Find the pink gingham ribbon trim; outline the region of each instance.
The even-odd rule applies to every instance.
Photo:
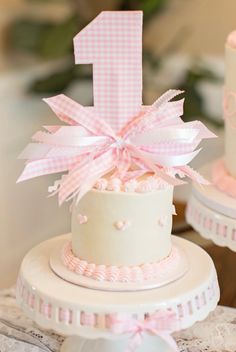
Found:
[[[110,331],[115,334],[126,334],[130,335],[130,341],[128,346],[125,352],[134,352],[142,343],[145,334],[155,335],[159,337],[164,340],[173,351],[178,352],[179,350],[177,344],[174,339],[171,335],[171,332],[178,330],[178,321],[175,314],[171,312],[161,311],[153,314],[146,318],[142,321],[130,317],[124,318],[111,317],[110,324]]]
[[[96,117],[93,112],[62,94],[45,100],[61,121],[66,122],[70,126],[45,126],[46,131],[39,131],[32,138],[34,143],[29,144],[19,157],[27,159],[26,167],[17,182],[47,174],[68,171],[58,183],[59,205],[77,195],[77,202],[95,183],[100,178],[110,172],[114,172],[115,175],[124,178],[130,170],[138,170],[142,169],[153,172],[168,183],[176,185],[184,182],[168,175],[165,170],[170,168],[176,172],[180,171],[201,183],[208,183],[196,173],[191,172],[187,164],[197,155],[200,149],[195,150],[202,139],[216,137],[199,121],[185,123],[179,118],[183,113],[183,100],[170,101],[182,91],[169,90],[144,112],[133,118],[116,134],[105,120]]]

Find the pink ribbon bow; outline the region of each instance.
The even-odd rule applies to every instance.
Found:
[[[28,160],[18,182],[42,175],[68,171],[67,175],[62,176],[61,180],[56,182],[50,189],[59,193],[59,205],[77,195],[77,202],[91,188],[97,180],[108,173],[125,180],[136,177],[151,171],[168,183],[174,185],[184,183],[174,176],[178,174],[191,177],[202,184],[208,182],[187,165],[200,151],[195,149],[203,138],[216,137],[199,121],[184,123],[180,117],[183,113],[183,100],[170,101],[176,96],[183,92],[174,90],[169,90],[156,101],[152,106],[143,108],[139,115],[133,118],[116,134],[108,124],[102,118],[98,118],[92,108],[84,107],[62,94],[45,100],[61,121],[65,122],[70,126],[44,126],[46,132],[39,131],[32,138],[34,143],[29,144],[19,157]]]
[[[158,312],[153,314],[146,318],[142,321],[129,317],[120,319],[115,317],[111,317],[110,324],[110,331],[115,334],[126,334],[131,335],[130,342],[125,352],[134,352],[141,344],[143,340],[145,334],[155,335],[160,337],[163,340],[170,346],[172,350],[176,352],[178,351],[178,347],[174,339],[171,335],[172,332],[178,330],[178,321],[175,313],[163,311]]]

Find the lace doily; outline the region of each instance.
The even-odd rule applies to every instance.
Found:
[[[9,290],[0,291],[0,352],[59,352],[62,343],[64,338],[50,331],[44,331],[40,329],[29,319],[21,311],[16,304],[15,298],[14,289]],[[196,323],[193,327],[174,334],[174,336],[181,352],[236,352],[236,309],[218,306],[216,310],[203,322]]]

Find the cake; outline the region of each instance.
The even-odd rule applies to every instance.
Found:
[[[216,187],[225,193],[234,198],[236,198],[236,160],[235,156],[236,146],[236,31],[233,31],[228,35],[225,46],[225,77],[224,100],[224,104],[225,136],[225,154],[224,158],[219,160],[214,164],[213,171],[213,181]]]
[[[215,137],[200,121],[186,123],[182,120],[184,99],[172,100],[184,92],[173,90],[165,92],[151,107],[140,106],[139,111],[125,120],[119,120],[120,128],[115,128],[116,124],[110,125],[107,116],[99,116],[90,108],[84,107],[62,94],[45,100],[61,121],[70,125],[44,126],[45,130],[37,132],[33,137],[33,141],[22,153],[20,157],[27,160],[25,168],[18,181],[22,181],[35,177],[51,173],[65,172],[63,176],[50,187],[49,191],[58,195],[60,204],[66,201],[73,201],[71,208],[72,214],[71,239],[62,249],[61,259],[64,266],[76,275],[97,281],[120,282],[124,283],[157,280],[161,272],[162,278],[179,264],[181,254],[173,245],[171,237],[172,217],[175,212],[173,205],[173,186],[184,183],[182,179],[186,176],[200,183],[207,184],[207,181],[188,165],[201,149],[195,150],[202,139]],[[98,25],[98,18],[104,21],[111,16],[120,22],[124,22],[129,30],[130,22],[130,13],[117,12],[97,18],[94,24]],[[122,42],[118,41],[116,47],[112,35],[117,35],[109,18],[110,31],[106,33],[106,44],[112,42],[113,58]],[[135,12],[132,19],[138,29],[142,24],[142,16],[140,12]],[[117,102],[113,108],[117,109],[117,117],[122,110]],[[133,56],[126,52],[132,65]],[[135,41],[137,31],[136,29],[133,33]],[[138,39],[138,55],[140,48],[139,37]],[[87,42],[83,36],[83,46]],[[78,53],[80,48],[76,48],[75,52]]]
[[[171,241],[170,237],[172,225],[172,211],[173,187],[166,187],[165,189],[155,190],[144,193],[118,191],[96,190],[89,191],[73,209],[72,214],[72,249],[74,254],[90,263],[101,264],[113,266],[132,266],[147,263],[157,262],[168,256],[171,250]]]

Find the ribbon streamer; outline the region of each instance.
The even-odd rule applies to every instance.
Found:
[[[187,168],[187,164],[197,155],[200,149],[194,150],[203,139],[216,137],[199,121],[184,123],[180,118],[183,113],[183,99],[175,101],[170,101],[183,91],[169,90],[158,99],[152,106],[143,108],[139,115],[134,117],[116,134],[108,124],[102,118],[98,118],[92,110],[86,108],[63,95],[59,95],[45,100],[61,121],[65,122],[70,126],[44,126],[45,131],[37,131],[32,138],[34,143],[30,143],[23,151],[19,157],[27,160],[26,166],[18,180],[18,182],[42,175],[67,171],[68,173],[59,184],[57,191],[59,195],[59,205],[76,196],[78,201],[93,186],[97,179],[111,172],[117,177],[124,179],[139,173],[152,172],[174,186],[185,182],[170,175],[166,170],[172,169],[172,174],[182,173],[201,183],[207,183],[204,179]]]

